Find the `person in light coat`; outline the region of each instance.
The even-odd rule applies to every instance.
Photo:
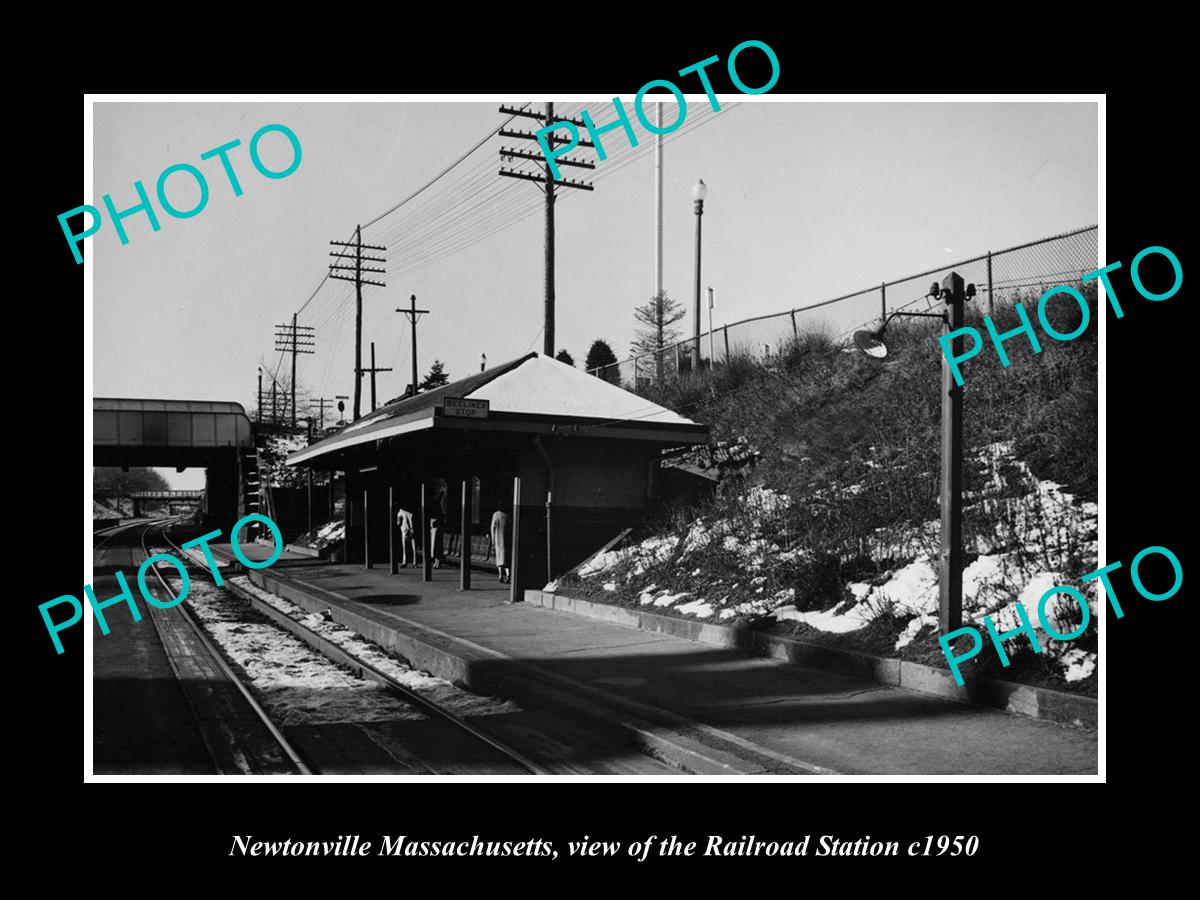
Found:
[[[415,544],[413,522],[413,514],[405,508],[401,507],[397,512],[396,521],[400,531],[401,547],[401,556],[400,567],[406,567],[411,564],[416,566]]]
[[[494,550],[499,579],[500,583],[511,583],[511,573],[508,546],[509,515],[502,510],[498,510],[493,513],[490,528],[491,541]]]

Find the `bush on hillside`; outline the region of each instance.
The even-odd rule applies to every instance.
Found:
[[[936,558],[939,510],[941,350],[930,320],[896,318],[887,328],[888,358],[880,361],[849,351],[825,334],[801,334],[764,361],[742,352],[716,367],[640,387],[643,396],[710,426],[715,440],[745,439],[761,454],[752,480],[792,501],[768,520],[745,506],[745,490],[723,491],[720,497],[671,511],[672,520],[658,522],[658,533],[686,534],[688,522],[728,522],[731,544],[765,539],[771,561],[762,594],[794,588],[799,609],[822,609],[844,598],[846,582],[868,580],[927,553]],[[1042,346],[1037,354],[1022,335],[1005,342],[1011,365],[1000,365],[976,308],[967,317],[986,342],[980,355],[964,365],[965,391],[964,535],[969,555],[992,550],[1037,555],[1029,563],[1074,579],[1095,566],[1095,549],[1086,534],[1050,521],[1059,495],[1041,502],[1037,480],[1056,482],[1082,501],[1096,499],[1097,346],[1095,321],[1078,339],[1064,343],[1047,338],[1036,322],[1038,291],[1023,298]],[[1080,322],[1078,307],[1068,298],[1057,298],[1048,307],[1048,320],[1059,333],[1070,333]],[[703,580],[724,567],[730,585],[736,582],[740,555],[723,547],[705,554]],[[677,564],[682,545],[661,558],[643,560],[639,579],[670,578],[661,568]],[[1012,307],[1002,307],[993,318],[999,332],[1021,324]],[[1038,549],[1018,537],[1035,534]],[[1095,309],[1095,289],[1084,291]]]

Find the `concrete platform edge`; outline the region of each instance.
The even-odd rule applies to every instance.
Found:
[[[250,582],[314,613],[330,609],[332,619],[407,661],[410,665],[479,693],[504,696],[518,703],[543,702],[572,711],[595,725],[603,724],[611,734],[685,770],[701,775],[837,774],[831,770],[799,762],[803,768],[792,768],[756,751],[762,748],[740,746],[717,735],[694,733],[686,726],[655,720],[653,713],[672,716],[668,711],[644,708],[601,690],[546,672],[537,666],[489,651],[509,662],[518,672],[498,678],[491,674],[495,659],[473,649],[469,642],[416,625],[410,630],[391,623],[382,623],[340,605],[332,605],[322,594],[353,603],[340,595],[275,572],[248,571]]]
[[[972,679],[959,688],[948,671],[910,661],[884,658],[730,626],[690,620],[536,590],[525,590],[524,602],[545,608],[569,612],[592,619],[691,640],[697,642],[868,678],[881,684],[898,686],[1071,726],[1093,728],[1098,726],[1098,704],[1096,699],[1055,690],[992,679]]]

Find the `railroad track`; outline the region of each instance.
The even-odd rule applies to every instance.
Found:
[[[220,651],[210,640],[186,606],[186,601],[166,611],[151,610],[148,616],[154,624],[172,669],[181,685],[217,774],[317,774],[300,756],[253,695],[250,689],[229,665]],[[225,714],[230,708],[230,697],[222,697],[211,691],[187,686],[195,680],[184,676],[183,668],[218,670],[246,703],[239,711],[249,710],[261,729],[255,729],[256,737],[248,738],[244,721],[231,721]],[[147,542],[154,529],[161,529],[163,539],[174,548],[186,563],[186,557],[167,536],[167,527],[174,519],[144,523],[140,537],[141,549],[147,558],[153,554]],[[156,565],[149,569],[167,599],[176,595]],[[159,612],[164,612],[175,617],[170,622]],[[179,621],[188,633],[179,634]],[[197,647],[205,658],[197,658]]]
[[[119,534],[137,527],[146,527],[148,523],[142,520],[134,520],[134,521],[122,523],[93,531],[93,538],[100,537],[99,541],[93,543],[93,553],[97,552],[103,549],[108,542]]]
[[[246,602],[255,610],[278,627],[294,636],[335,663],[354,672],[361,677],[378,683],[392,696],[429,717],[449,724],[457,730],[486,745],[516,768],[533,775],[549,775],[553,773],[511,746],[489,734],[439,704],[398,682],[390,675],[341,646],[329,640],[298,620],[251,593],[227,582],[223,588]],[[196,564],[193,558],[171,539],[164,526],[161,537],[174,554],[191,570],[210,575],[209,570]],[[220,658],[220,652],[209,643],[195,619],[185,611],[189,623]],[[155,571],[170,596],[165,579]],[[184,609],[186,602],[176,609]]]

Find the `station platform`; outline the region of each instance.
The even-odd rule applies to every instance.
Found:
[[[544,708],[598,730],[601,725],[661,759],[697,774],[926,774],[1096,774],[1098,762],[1097,731],[1025,717],[816,668],[764,658],[525,603],[508,604],[508,585],[474,571],[472,591],[458,591],[458,569],[435,569],[432,582],[423,582],[420,567],[389,574],[388,567],[334,564],[285,552],[270,568],[251,572],[251,581],[312,611],[328,610],[331,617],[420,668],[474,690],[504,696],[528,708]],[[251,559],[266,559],[271,548],[254,544],[243,548]],[[220,558],[233,559],[228,545],[212,545]]]

